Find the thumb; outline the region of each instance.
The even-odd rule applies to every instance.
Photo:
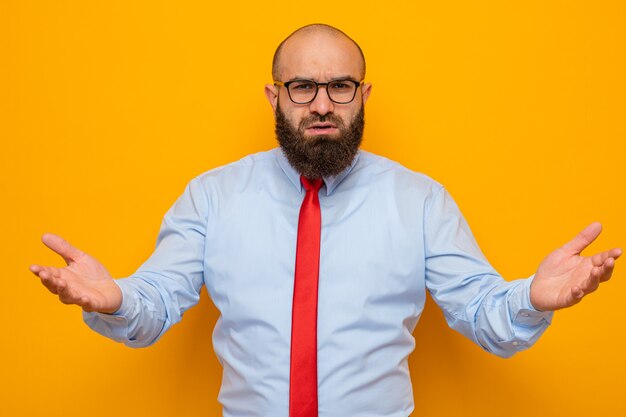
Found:
[[[589,225],[570,241],[566,243],[563,247],[564,250],[569,253],[575,255],[579,254],[587,247],[598,237],[602,230],[602,226],[599,222],[595,222]]]
[[[83,255],[84,253],[78,249],[73,246],[63,238],[57,235],[51,233],[47,233],[42,236],[41,240],[46,246],[59,255],[68,263],[75,261]]]

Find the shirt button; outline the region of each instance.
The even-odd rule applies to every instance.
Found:
[[[513,342],[512,343],[513,346],[518,346],[519,344],[519,342],[515,341]]]
[[[521,316],[524,317],[529,317],[529,314],[524,312],[525,313],[521,313]]]

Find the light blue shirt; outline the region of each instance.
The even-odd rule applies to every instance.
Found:
[[[318,392],[320,417],[406,417],[413,411],[413,396],[407,360],[415,345],[412,333],[423,310],[427,289],[444,312],[449,325],[485,349],[505,358],[532,345],[549,324],[552,313],[534,311],[529,299],[530,279],[507,282],[486,261],[454,201],[440,184],[387,159],[361,150],[352,165],[337,177],[327,178],[319,194],[322,216],[318,319]],[[299,181],[299,174],[290,166],[280,149],[273,149],[204,173],[191,181],[182,195],[165,216],[154,253],[131,277],[116,281],[123,291],[123,306],[114,314],[85,313],[85,321],[95,331],[134,348],[151,345],[195,303],[204,284],[220,313],[213,335],[214,349],[224,369],[220,399],[225,417],[288,417],[291,315],[298,213],[305,193]]]

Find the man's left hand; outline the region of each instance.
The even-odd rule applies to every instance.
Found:
[[[611,277],[616,260],[622,253],[622,249],[616,248],[589,256],[581,256],[580,253],[596,239],[602,230],[601,223],[591,223],[573,239],[560,248],[549,254],[541,263],[536,273],[530,289],[530,301],[535,308],[542,311],[563,309],[578,303],[586,295],[596,290],[602,282],[607,281]]]

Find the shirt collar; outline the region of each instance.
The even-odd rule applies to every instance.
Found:
[[[276,156],[278,164],[292,183],[298,190],[301,194],[303,188],[300,179],[300,175],[291,165],[288,161],[281,148],[277,148]],[[356,164],[359,158],[361,151],[359,150],[355,156],[350,166],[336,176],[323,177],[325,187],[323,187],[326,191],[326,196],[329,196],[334,190],[349,173]]]

